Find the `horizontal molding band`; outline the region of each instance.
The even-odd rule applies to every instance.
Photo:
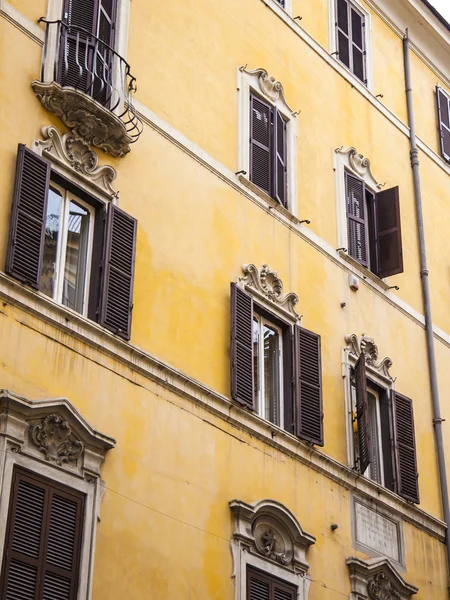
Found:
[[[62,306],[55,303],[42,294],[26,287],[0,272],[0,298],[5,302],[52,326],[53,334],[37,332],[48,337],[56,343],[62,343],[60,332],[69,337],[64,346],[76,351],[77,342],[81,342],[94,351],[91,359],[88,352],[84,355],[87,360],[94,360],[103,367],[107,367],[103,358],[116,360],[130,370],[168,390],[177,396],[192,402],[241,431],[288,455],[347,489],[378,504],[443,542],[445,533],[445,523],[374,482],[364,477],[320,451],[232,402],[230,399],[151,355],[113,335],[95,323]]]

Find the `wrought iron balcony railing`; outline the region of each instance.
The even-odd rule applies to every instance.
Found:
[[[133,106],[132,96],[136,89],[136,81],[131,73],[130,66],[113,48],[94,35],[83,28],[70,25],[60,20],[51,22],[41,18],[40,21],[46,23],[46,31],[41,73],[41,80],[33,82],[33,88],[45,107],[59,115],[69,127],[77,128],[77,133],[88,142],[101,147],[115,155],[122,155],[129,151],[129,145],[137,140],[142,132],[143,126]]]

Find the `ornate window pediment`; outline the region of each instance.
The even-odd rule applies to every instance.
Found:
[[[383,377],[388,379],[392,382],[394,380],[390,374],[389,371],[393,363],[391,358],[387,357],[380,359],[378,347],[373,338],[368,337],[363,333],[359,338],[356,334],[346,335],[345,340],[348,345],[348,349],[350,356],[357,360],[363,353],[366,365],[371,370],[376,372]]]
[[[406,582],[387,558],[376,558],[365,561],[355,557],[349,557],[347,561],[352,588],[351,600],[410,600],[411,596],[418,593],[418,588]]]
[[[259,270],[254,264],[245,264],[242,268],[244,276],[239,278],[237,282],[240,287],[255,296],[255,298],[272,311],[279,312],[291,321],[296,322],[301,318],[294,308],[298,302],[298,296],[294,293],[284,293],[283,281],[279,278],[277,272],[270,268],[266,263]]]
[[[236,600],[246,600],[246,574],[248,566],[252,566],[297,586],[300,600],[307,600],[309,581],[307,574],[309,567],[306,557],[306,553],[309,546],[315,543],[315,538],[304,531],[295,517],[285,506],[273,500],[264,500],[249,504],[239,500],[232,500],[229,505],[234,517],[234,529],[232,541],[232,548],[234,563],[234,576],[236,580]]]
[[[244,67],[240,67],[240,71],[246,74],[254,79],[254,84],[258,92],[265,98],[274,104],[280,102],[284,105],[285,109],[293,115],[296,113],[294,111],[287,102],[283,86],[281,82],[276,80],[276,78],[270,75],[267,70],[263,68],[259,68],[252,70],[248,70]]]
[[[355,147],[349,147],[345,148],[343,146],[335,149],[335,153],[341,156],[344,163],[344,166],[362,179],[371,187],[375,190],[381,190],[385,184],[377,181],[373,174],[371,166],[370,159],[359,153]]]

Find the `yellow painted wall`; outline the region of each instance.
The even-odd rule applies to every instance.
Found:
[[[312,579],[310,600],[331,600],[350,591],[345,559],[358,553],[351,548],[350,491],[309,468],[108,358],[95,361],[91,350],[9,304],[0,306],[0,386],[31,398],[67,396],[94,427],[115,437],[118,443],[105,462],[103,475],[107,486],[97,540],[94,598],[158,598],[232,599],[230,539],[232,526],[228,502],[235,497],[248,502],[273,497],[292,510],[304,529],[318,538],[308,554]],[[140,140],[123,160],[100,155],[100,162],[117,168],[121,207],[139,220],[131,343],[224,395],[229,397],[229,283],[240,275],[243,263],[268,264],[277,270],[287,291],[297,292],[304,326],[322,335],[325,436],[324,453],[345,464],[347,460],[341,355],[345,334],[365,332],[377,341],[381,357],[391,356],[397,391],[414,398],[421,508],[440,519],[441,511],[424,330],[412,316],[393,304],[391,294],[376,293],[362,283],[357,294],[348,288],[348,271],[151,128],[147,126]],[[405,272],[388,281],[401,287],[396,294],[418,314],[422,309],[415,213],[408,138],[259,0],[229,0],[220,6],[206,0],[163,2],[132,1],[128,58],[138,80],[138,100],[234,172],[237,168],[237,66],[263,67],[283,82],[289,104],[299,110],[297,157],[299,217],[311,219],[310,229],[334,249],[338,244],[333,149],[352,145],[370,159],[375,177],[388,186],[400,185]],[[30,144],[43,126],[51,124],[65,131],[59,120],[41,107],[29,84],[40,72],[41,47],[4,19],[0,18],[0,74],[9,84],[0,88],[1,123],[0,218],[0,265],[4,265],[17,142]],[[434,322],[450,334],[447,172],[421,152],[421,170]],[[372,20],[372,46],[375,93],[384,93],[383,104],[406,123],[401,39],[368,7]],[[421,588],[417,598],[439,600],[447,595],[443,544],[405,522],[406,579]],[[434,94],[435,75],[417,57],[413,57],[413,80],[418,133],[437,152]],[[294,0],[293,15],[303,15],[302,27],[328,48],[328,1]],[[449,346],[436,342],[443,407],[447,405]],[[11,3],[33,21],[45,12],[43,5],[16,1]],[[330,523],[339,523],[339,529],[331,534]]]

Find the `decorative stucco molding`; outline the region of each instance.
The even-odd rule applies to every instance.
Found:
[[[387,357],[379,361],[379,354],[378,347],[372,338],[368,337],[363,333],[359,338],[356,334],[353,334],[345,336],[345,340],[348,345],[349,353],[358,359],[362,353],[365,358],[365,362],[367,366],[372,368],[384,377],[388,378],[391,382],[393,379],[388,370],[392,367],[393,362],[391,358]]]
[[[348,567],[352,588],[351,600],[410,600],[411,596],[418,592],[418,588],[406,582],[388,559],[384,558],[376,558],[365,561],[355,557],[349,557],[346,562]]]
[[[125,125],[118,116],[83,92],[70,87],[63,87],[55,82],[45,83],[35,80],[32,84],[32,88],[44,107],[58,116],[66,126],[72,130],[74,136],[87,144],[96,146],[116,157],[121,157],[130,151],[130,145],[134,140],[127,132]]]
[[[384,187],[385,183],[379,183],[375,178],[372,171],[370,161],[369,159],[358,152],[355,147],[346,147],[348,148],[342,147],[334,149],[336,154],[344,155],[348,161],[348,165],[352,171],[370,184],[374,189],[380,190]]]
[[[31,401],[7,391],[0,390],[0,447],[3,439],[13,451],[38,460],[56,464],[59,468],[68,469],[72,474],[75,470],[81,477],[98,478],[107,451],[114,447],[115,440],[97,432],[82,418],[70,402],[66,399]]]
[[[117,197],[117,192],[112,188],[112,183],[115,179],[117,174],[114,168],[107,165],[98,167],[98,156],[86,143],[71,133],[60,134],[58,130],[53,126],[47,126],[42,128],[41,132],[44,139],[35,141],[34,144],[35,149],[46,158],[62,167],[64,171],[75,172],[95,188],[99,189],[109,197]]]
[[[298,302],[298,296],[294,293],[283,294],[283,282],[278,276],[276,271],[272,270],[266,263],[259,270],[254,264],[245,264],[242,268],[245,276],[238,279],[238,283],[241,287],[278,308],[295,321],[300,320],[300,315],[293,309]]]
[[[251,554],[259,554],[267,560],[278,563],[295,572],[306,573],[309,567],[306,558],[306,551],[309,546],[315,543],[315,538],[309,534],[304,532],[294,515],[283,505],[273,500],[264,500],[250,504],[237,500],[232,500],[229,504],[234,516],[234,528],[233,539],[237,542]]]
[[[254,78],[257,89],[263,97],[267,98],[270,102],[274,103],[281,101],[292,116],[297,115],[287,102],[284,90],[282,83],[276,80],[275,77],[269,75],[267,71],[263,68],[259,68],[252,70],[248,70],[244,67],[240,67],[240,71]]]
[[[74,439],[72,431],[68,421],[63,419],[57,414],[50,414],[43,418],[41,423],[30,424],[30,435],[33,442],[45,456],[46,460],[53,461],[60,465],[66,462],[72,462],[78,460],[84,449],[84,444],[78,440]]]

